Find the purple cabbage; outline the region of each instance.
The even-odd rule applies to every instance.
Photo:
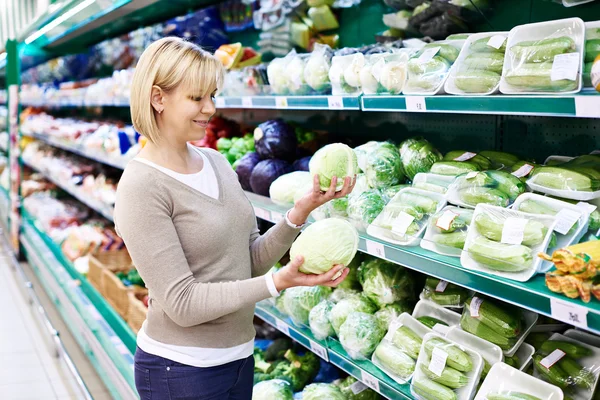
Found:
[[[269,197],[269,189],[272,182],[280,176],[292,172],[293,170],[292,166],[287,161],[276,159],[268,159],[259,162],[252,172],[250,179],[250,185],[254,193]]]
[[[244,190],[250,191],[251,189],[250,181],[252,172],[256,166],[261,160],[258,154],[254,152],[249,152],[242,157],[238,162],[235,170],[238,175],[239,182]]]
[[[309,157],[304,157],[294,161],[293,166],[294,171],[309,171],[309,164],[311,157],[312,156],[307,156]]]
[[[255,145],[256,151],[262,159],[278,159],[292,162],[295,157],[298,143],[294,128],[280,119],[265,121],[257,127],[254,132]]]

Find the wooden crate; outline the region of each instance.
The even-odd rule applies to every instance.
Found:
[[[120,251],[100,252],[90,256],[88,279],[92,284],[100,293],[123,318],[126,319],[129,306],[129,288],[125,286],[115,274],[119,272],[128,272],[132,267],[132,262],[127,250],[118,250]]]
[[[148,289],[137,286],[134,286],[129,293],[129,302],[130,300],[126,321],[133,331],[137,334],[141,328],[143,323],[146,319],[148,309],[138,297],[142,297],[148,294]]]

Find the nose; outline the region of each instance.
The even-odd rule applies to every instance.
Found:
[[[202,100],[202,105],[201,112],[206,115],[211,116],[215,114],[216,110],[215,104],[214,103],[212,97],[208,96],[206,96],[206,98]]]

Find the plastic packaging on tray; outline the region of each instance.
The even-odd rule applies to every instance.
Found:
[[[493,400],[520,399],[559,400],[563,400],[564,396],[561,390],[555,386],[539,380],[515,368],[503,363],[497,363],[491,369],[476,395],[475,400]]]
[[[370,358],[377,347],[383,338],[386,332],[385,328],[380,325],[374,315],[360,312],[353,312],[348,315],[345,321],[340,327],[339,338],[340,343],[351,358],[357,360],[362,360]]]
[[[518,211],[483,204],[479,204],[476,208],[468,233],[463,253],[461,255],[461,264],[468,269],[485,272],[518,281],[524,282],[528,280],[537,272],[542,260],[537,257],[537,253],[546,251],[552,239],[555,217],[525,213]]]
[[[358,194],[351,194],[348,198],[347,214],[350,221],[357,229],[365,231],[371,222],[372,223],[385,207],[386,199],[378,189],[371,189]]]
[[[362,92],[360,78],[360,72],[365,64],[365,57],[361,52],[343,56],[335,56],[332,58],[331,67],[329,71],[329,78],[331,82],[332,92],[333,95],[358,95]]]
[[[364,94],[382,94],[387,93],[397,95],[401,93],[403,89],[408,75],[407,68],[407,64],[409,57],[414,51],[407,49],[402,49],[389,53],[385,53],[373,54],[366,56],[365,64],[360,71],[360,80],[362,89]]]
[[[429,217],[438,212],[446,205],[446,201],[443,195],[435,193],[412,188],[405,188],[400,190],[388,204],[383,209],[383,210],[367,228],[367,233],[372,236],[395,244],[409,246],[417,246],[426,227]]]
[[[472,220],[473,214],[473,210],[450,206],[446,206],[439,212],[432,216],[429,220],[424,238],[419,245],[423,248],[447,256],[460,257],[467,237],[467,232]]]
[[[416,305],[413,311],[412,316],[426,326],[434,328],[436,323],[450,327],[460,325],[460,314],[442,306],[441,306],[434,302],[426,299],[421,299]]]
[[[487,32],[474,34],[469,36],[444,86],[447,93],[458,95],[489,95],[497,92],[499,87],[504,60],[504,55],[506,48],[506,41],[508,36],[508,32]]]
[[[455,177],[430,173],[425,173],[421,172],[416,174],[411,185],[415,188],[434,192],[444,194],[447,192],[448,188],[454,181]]]
[[[411,384],[411,393],[416,399],[425,400],[470,400],[475,391],[482,371],[483,363],[481,355],[469,348],[435,333],[429,333],[424,337]]]
[[[577,157],[563,163],[551,163],[554,165],[546,165],[535,168],[527,181],[527,185],[532,189],[539,192],[563,198],[584,201],[600,198],[600,155],[590,154]]]
[[[403,313],[391,323],[386,335],[376,349],[372,356],[372,362],[395,381],[401,384],[408,382],[414,373],[415,365],[418,358],[421,347],[423,337],[431,331],[407,313]]]
[[[505,356],[509,357],[514,355],[529,333],[537,321],[538,315],[532,312],[514,307],[507,304],[501,304],[493,300],[476,295],[466,301],[460,321],[461,329],[499,346],[503,351]]]
[[[589,345],[600,348],[600,337],[591,333],[582,330],[578,328],[573,329],[569,329],[564,332],[563,335]]]
[[[547,249],[547,253],[551,255],[554,250],[564,248],[574,243],[578,243],[588,229],[589,221],[589,215],[576,205],[552,198],[531,193],[524,193],[517,198],[512,208],[516,210],[533,214],[551,215],[556,216],[557,222],[554,228],[556,239],[556,243]],[[546,272],[553,267],[553,263],[549,261],[543,261],[540,265],[539,272]]]
[[[425,285],[421,294],[421,298],[429,300],[443,307],[452,308],[462,308],[466,299],[469,295],[469,290],[458,286],[443,280],[432,277],[426,277]]]
[[[564,19],[523,25],[513,28],[509,33],[500,88],[501,93],[507,94],[573,93],[580,92],[582,84],[582,65],[584,57],[584,43],[585,33],[584,22],[578,18]]]
[[[516,364],[514,367],[520,369],[518,370],[524,371],[531,363],[533,354],[535,353],[535,348],[531,345],[525,342],[523,342],[512,357],[515,362],[516,360]]]
[[[600,373],[600,349],[583,343],[569,337],[556,333],[544,342],[533,357],[534,369],[534,377],[558,386],[566,395],[575,400],[588,400],[592,399]]]
[[[311,89],[316,93],[326,93],[331,91],[331,84],[329,78],[329,70],[331,66],[332,51],[330,47],[326,45],[315,43],[313,50],[308,59],[304,68],[304,80]]]
[[[507,207],[515,201],[518,196],[524,192],[526,188],[524,183],[517,177],[508,172],[502,171],[489,170],[478,172],[475,171],[460,175],[456,179],[450,186],[447,195],[448,200],[450,203],[469,208],[474,208],[479,204],[488,204],[501,207]]]
[[[433,95],[443,92],[444,83],[465,41],[463,40],[452,40],[448,41],[440,41],[428,44],[425,46],[408,61],[408,79],[404,89],[403,93],[407,95],[417,95],[426,94]]]

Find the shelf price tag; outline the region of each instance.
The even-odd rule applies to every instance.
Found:
[[[361,380],[365,385],[379,393],[380,392],[379,381],[379,380],[372,375],[367,372],[363,370],[361,370],[362,379]]]
[[[343,98],[340,96],[328,96],[327,98],[328,104],[328,108],[331,109],[343,109],[344,107],[343,102]]]
[[[310,343],[310,347],[311,351],[324,360],[328,362],[329,360],[327,350],[325,347],[311,340]]]
[[[596,95],[590,95],[588,96],[575,96],[575,111],[577,117],[600,117],[600,96]]]
[[[587,329],[587,316],[588,310],[584,307],[561,300],[552,297],[550,300],[552,318],[583,328]]]
[[[215,100],[215,104],[217,108],[220,108],[225,107],[225,99],[222,97],[216,97]]]
[[[556,349],[551,353],[540,361],[540,364],[546,368],[549,369],[557,362],[565,356],[566,354],[565,352],[559,349]]]
[[[377,257],[384,258],[385,258],[385,250],[383,244],[369,240],[366,240],[366,247],[367,253],[368,253]]]
[[[356,395],[361,393],[367,389],[367,386],[363,383],[361,381],[357,381],[350,385],[350,388],[353,394]]]
[[[290,336],[290,329],[288,324],[283,321],[279,319],[277,319],[276,322],[276,328],[283,333],[288,336]]]
[[[255,206],[254,209],[254,210],[256,217],[269,221],[272,221],[271,215],[269,211]]]
[[[405,97],[406,109],[407,111],[426,112],[427,110],[425,98],[424,96],[407,96]]]
[[[241,100],[242,100],[242,106],[245,108],[252,108],[253,104],[252,103],[252,98],[248,96],[243,96]]]
[[[275,97],[276,107],[279,108],[287,108],[288,106],[287,97],[283,97],[277,96],[279,97]]]
[[[554,229],[554,231],[564,235],[567,235],[573,226],[578,222],[582,215],[578,212],[573,210],[564,208],[559,211],[556,215],[556,223]]]

